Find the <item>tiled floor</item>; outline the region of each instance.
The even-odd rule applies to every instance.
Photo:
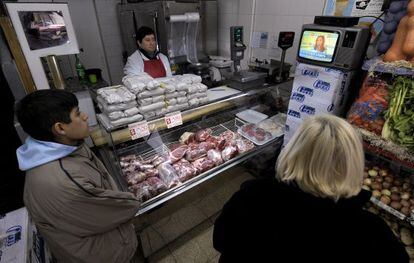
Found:
[[[197,189],[193,194],[190,192],[186,195],[182,195],[183,200],[177,200],[180,209],[174,209],[174,205],[172,202],[171,207],[166,206],[150,215],[146,218],[141,219],[145,226],[140,233],[140,237],[142,241],[143,251],[150,255],[148,261],[152,263],[201,263],[218,262],[219,254],[214,249],[212,243],[213,228],[214,222],[224,204],[239,188],[241,183],[254,177],[244,169],[238,167],[224,173],[207,183],[203,184],[203,188]],[[144,262],[142,257],[136,262]]]
[[[154,263],[173,263],[188,262],[201,263],[218,262],[219,254],[212,246],[213,220],[209,219],[191,230],[155,254],[149,258],[149,262]]]

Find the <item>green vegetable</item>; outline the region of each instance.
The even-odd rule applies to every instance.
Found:
[[[382,132],[382,137],[389,139],[398,144],[406,147],[413,151],[414,151],[414,80],[409,77],[403,77],[401,76],[396,78],[391,89],[390,94],[389,108],[385,113],[385,121]]]

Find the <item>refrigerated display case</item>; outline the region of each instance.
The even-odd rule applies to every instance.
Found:
[[[146,122],[150,134],[136,140],[131,139],[130,126],[124,125],[114,127],[107,124],[98,117],[100,124],[100,129],[94,132],[91,136],[105,164],[114,176],[121,190],[134,192],[136,196],[142,199],[142,203],[136,215],[139,216],[157,208],[161,205],[189,190],[194,188],[229,169],[249,160],[253,157],[270,150],[274,154],[269,157],[275,159],[282,143],[282,136],[273,136],[263,144],[255,144],[239,134],[237,130],[247,123],[236,117],[237,113],[251,108],[271,116],[277,115],[275,99],[270,95],[278,86],[265,86],[260,88],[215,99],[199,107],[180,112],[181,119],[183,124],[172,128],[167,128],[166,117],[150,119]],[[180,155],[173,161],[171,154],[178,146],[185,147],[186,156]],[[182,137],[184,133],[193,135],[193,141],[184,143]],[[202,131],[206,132],[209,139],[197,138],[196,133]],[[219,153],[218,159],[215,163],[210,162],[212,158],[206,158],[207,152],[215,157]],[[189,157],[190,150],[195,153],[195,157]],[[192,172],[182,170],[195,168]],[[236,143],[240,147],[235,147]],[[186,176],[186,172],[191,174]]]

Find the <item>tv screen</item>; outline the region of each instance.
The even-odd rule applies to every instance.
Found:
[[[299,57],[315,61],[328,62],[332,62],[339,36],[339,32],[332,32],[309,30],[303,30],[299,51]]]

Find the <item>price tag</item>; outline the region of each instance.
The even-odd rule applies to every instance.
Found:
[[[134,123],[128,125],[130,133],[131,139],[134,140],[141,138],[145,136],[148,136],[150,133],[147,121],[143,121]]]
[[[182,119],[182,117],[181,112],[172,112],[174,113],[167,114],[164,119],[168,129],[169,128],[170,128],[178,126],[183,124]]]

